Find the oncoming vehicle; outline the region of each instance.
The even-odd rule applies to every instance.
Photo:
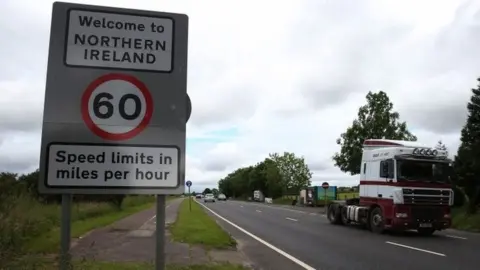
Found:
[[[196,197],[196,199],[201,199],[202,197],[202,195],[201,194],[197,194]]]
[[[217,198],[219,202],[220,201],[226,201],[226,196],[223,194],[219,194]]]
[[[211,193],[207,193],[209,194],[205,194],[204,199],[205,204],[207,202],[215,202],[215,198],[213,194]]]
[[[451,226],[451,211],[450,207],[453,203],[453,191],[449,183],[451,160],[447,158],[449,152],[425,147],[415,142],[388,140],[382,139],[369,139],[364,142],[360,176],[360,198],[332,202],[327,207],[327,217],[332,224],[361,224],[375,233],[381,233],[387,230],[416,230],[423,235],[431,235],[437,230],[444,230]]]

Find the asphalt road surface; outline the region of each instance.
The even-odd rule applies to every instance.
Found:
[[[413,232],[378,235],[354,226],[345,226],[331,225],[323,214],[316,208],[295,208],[256,203],[234,201],[207,203],[199,202],[212,211],[211,215],[215,216],[233,235],[241,233],[245,236],[252,238],[264,248],[276,254],[271,256],[272,265],[276,261],[275,269],[282,270],[306,269],[310,270],[317,269],[372,269],[407,270],[444,269],[448,270],[459,269],[465,270],[472,269],[480,269],[480,235],[452,230],[437,232],[432,237],[422,237]],[[278,263],[280,256],[284,261],[279,267]],[[268,266],[264,269],[274,269]]]

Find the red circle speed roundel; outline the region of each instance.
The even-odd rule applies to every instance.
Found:
[[[153,102],[151,94],[145,84],[133,76],[125,74],[112,73],[101,76],[89,84],[84,93],[81,100],[81,112],[83,120],[89,129],[95,134],[103,139],[117,141],[131,139],[143,131],[148,125],[151,119],[153,112]]]

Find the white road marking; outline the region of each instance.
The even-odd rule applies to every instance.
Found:
[[[389,244],[401,247],[406,248],[423,252],[439,256],[447,256],[444,254],[435,252],[427,250],[414,247],[401,244],[393,242],[387,241],[385,242],[388,244]]]
[[[286,217],[287,220],[295,221],[299,221],[297,219],[293,219],[293,218]]]
[[[239,206],[243,208],[245,206],[241,205]]]
[[[261,212],[263,211],[257,210],[255,211],[257,212]]]
[[[466,240],[468,239],[463,237],[452,235],[445,235],[446,237],[458,239]]]
[[[289,254],[271,244],[255,235],[251,233],[232,222],[221,216],[206,206],[202,204],[199,205],[201,205],[206,209],[219,218],[225,222],[239,230],[249,236],[266,246],[271,249],[295,263],[301,267],[307,270],[316,270],[315,268],[309,265]]]

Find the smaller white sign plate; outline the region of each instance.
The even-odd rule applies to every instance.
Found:
[[[65,64],[72,66],[101,67],[109,68],[167,72],[172,71],[172,56],[174,24],[173,20],[169,18],[152,17],[107,13],[71,9],[69,13]]]
[[[178,186],[179,180],[179,149],[175,147],[135,146],[88,145],[53,143],[48,146],[48,170],[45,184],[53,188],[57,187],[76,188],[101,187],[110,188],[114,187],[131,188],[173,188]]]

